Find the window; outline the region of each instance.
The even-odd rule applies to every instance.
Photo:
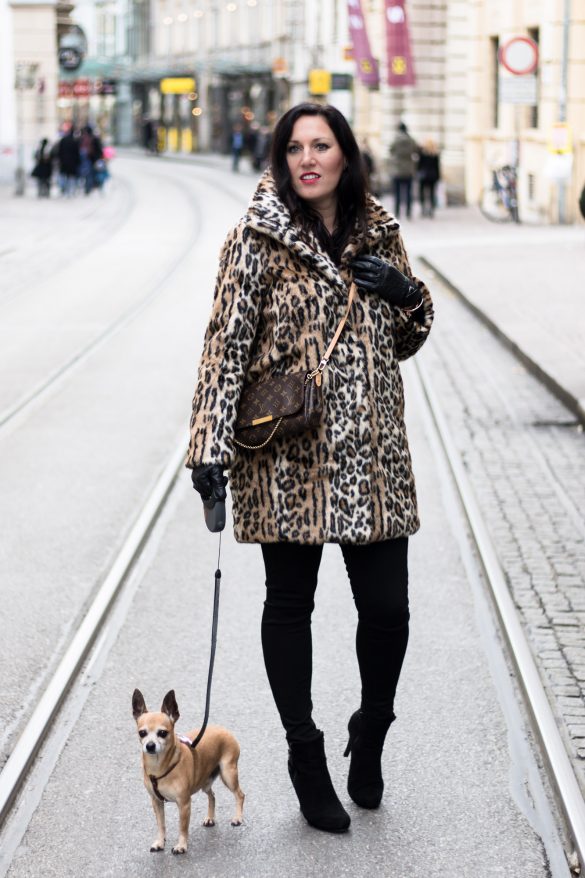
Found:
[[[536,77],[536,85],[537,103],[529,108],[529,126],[532,128],[538,128],[539,124],[539,112],[540,90],[540,59],[535,73]],[[530,38],[534,41],[539,48],[539,37],[540,35],[538,26],[533,28],[528,28],[527,33]]]
[[[492,98],[491,117],[492,125],[495,129],[499,127],[499,60],[498,56],[499,52],[499,36],[490,37],[490,76],[492,83]]]

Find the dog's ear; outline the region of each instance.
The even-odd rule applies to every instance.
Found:
[[[135,689],[132,698],[132,702],[133,716],[136,721],[143,714],[147,712],[147,708],[142,694],[139,689]]]
[[[175,696],[174,690],[170,690],[165,696],[161,708],[161,712],[167,714],[173,723],[176,723],[180,716]]]

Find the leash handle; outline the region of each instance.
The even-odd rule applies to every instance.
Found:
[[[205,714],[202,726],[191,745],[191,749],[195,749],[202,738],[205,732],[208,722],[210,708],[211,688],[217,640],[218,618],[221,575],[220,565],[221,543],[221,533],[220,531],[218,555],[218,565],[215,574],[215,583],[213,613],[211,647],[206,696]]]

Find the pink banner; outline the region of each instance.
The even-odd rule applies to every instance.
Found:
[[[386,35],[388,66],[388,82],[390,86],[415,85],[416,81],[415,76],[405,4],[405,0],[385,0]]]
[[[357,70],[357,76],[364,85],[375,87],[379,87],[379,73],[378,64],[371,52],[367,31],[360,0],[348,0],[348,10],[349,28]]]

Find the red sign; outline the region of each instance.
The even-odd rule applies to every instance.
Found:
[[[407,0],[385,0],[386,37],[388,68],[388,82],[390,86],[415,85],[416,81],[410,42],[408,24],[405,6]]]
[[[509,40],[500,47],[498,55],[500,63],[511,73],[515,75],[525,75],[534,73],[538,65],[538,46],[535,41],[527,37],[519,36]]]
[[[91,84],[89,79],[85,78],[86,79],[78,79],[74,81],[73,86],[73,96],[78,98],[85,97],[89,97],[91,94]]]

